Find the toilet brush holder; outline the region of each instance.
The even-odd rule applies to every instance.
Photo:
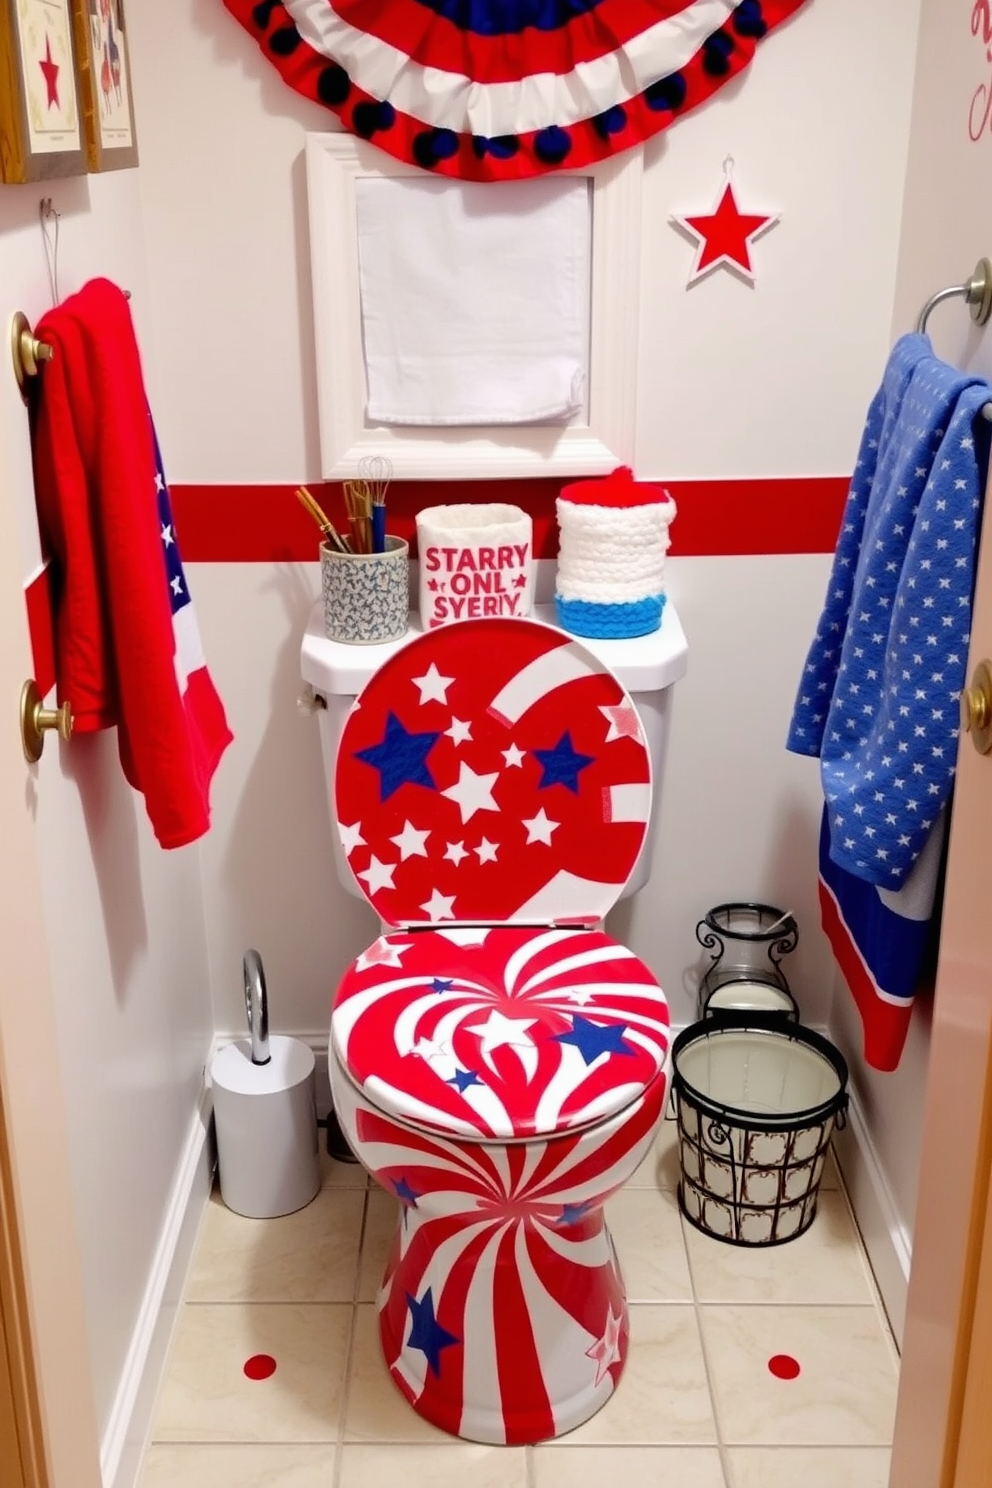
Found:
[[[213,1092],[221,1196],[228,1209],[251,1218],[269,1218],[294,1212],[312,1201],[320,1187],[315,1096],[315,1060],[312,1048],[298,1040],[268,1033],[268,1012],[264,973],[258,952],[248,951],[243,961],[249,1037],[222,1048],[211,1062],[210,1074]]]

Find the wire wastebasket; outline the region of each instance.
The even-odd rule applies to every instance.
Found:
[[[772,1246],[804,1234],[815,1218],[818,1189],[834,1128],[843,1126],[848,1102],[846,1061],[829,1041],[781,1013],[717,1012],[685,1029],[673,1043],[673,1079],[678,1127],[680,1165],[679,1206],[691,1224],[714,1237],[740,1246]]]

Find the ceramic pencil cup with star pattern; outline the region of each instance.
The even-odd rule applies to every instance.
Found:
[[[407,541],[387,535],[385,553],[342,553],[322,542],[320,549],[325,630],[328,639],[351,644],[376,644],[403,637],[407,633],[409,618],[409,570]]]

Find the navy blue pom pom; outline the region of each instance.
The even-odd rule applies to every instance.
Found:
[[[508,160],[517,154],[520,148],[519,138],[515,135],[503,135],[494,137],[473,136],[472,147],[478,159],[482,159],[488,154],[497,160]]]
[[[347,72],[337,64],[330,64],[322,69],[319,75],[317,85],[317,94],[320,101],[326,105],[335,106],[345,102],[351,90],[351,84]]]
[[[277,7],[279,0],[262,0],[252,8],[252,21],[258,29],[264,31],[269,25],[273,12]]]
[[[280,56],[287,56],[292,54],[300,44],[301,37],[294,24],[275,30],[268,39],[268,44],[272,52]]]
[[[593,118],[593,125],[602,138],[607,139],[623,130],[627,122],[626,112],[622,106],[616,105]]]
[[[733,27],[737,34],[743,37],[748,37],[759,39],[767,33],[768,28],[763,16],[760,0],[742,0],[735,10],[732,20]]]
[[[735,49],[735,42],[726,32],[719,30],[707,39],[703,46],[703,66],[705,71],[714,76],[723,76],[730,71],[730,55]]]
[[[643,96],[648,107],[653,111],[675,110],[682,106],[686,98],[687,88],[684,76],[678,71],[650,85],[645,91]]]
[[[562,162],[570,151],[572,142],[568,132],[558,126],[551,126],[538,132],[534,141],[534,151],[538,158],[546,164],[554,165]]]
[[[457,153],[459,145],[458,136],[454,131],[444,128],[440,128],[434,131],[434,149],[437,159],[442,160],[451,158]]]
[[[379,102],[367,102],[356,105],[352,116],[354,132],[364,139],[371,139],[376,132],[389,130],[395,121],[395,111],[392,105],[386,101]]]
[[[432,169],[439,161],[450,158],[458,151],[458,136],[451,130],[442,128],[423,131],[415,136],[412,151],[417,164],[426,169]]]

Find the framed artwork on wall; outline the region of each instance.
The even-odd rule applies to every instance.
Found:
[[[80,86],[88,169],[94,172],[137,166],[138,159],[123,0],[71,0],[80,73]]]
[[[87,164],[73,30],[72,0],[0,0],[0,181],[11,184],[86,174]]]
[[[371,456],[387,456],[397,479],[477,479],[605,473],[633,459],[641,244],[640,223],[642,152],[636,148],[610,161],[573,172],[556,172],[556,179],[578,178],[587,186],[592,211],[588,279],[588,350],[582,410],[565,421],[445,425],[376,422],[369,417],[369,386],[358,227],[364,182],[397,178],[436,189],[436,179],[349,134],[329,132],[307,135],[306,151],[321,470],[324,479],[357,478],[360,459]],[[451,246],[451,262],[460,263],[461,244]],[[501,185],[475,186],[476,191],[500,193]]]

